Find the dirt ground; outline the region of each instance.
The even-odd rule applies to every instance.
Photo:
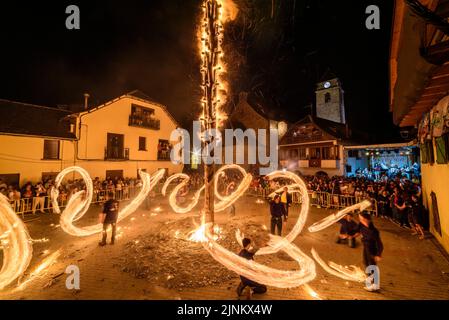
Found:
[[[14,285],[0,293],[0,299],[237,299],[235,290],[239,282],[238,275],[228,270],[210,257],[201,244],[188,241],[189,234],[198,222],[197,211],[187,214],[175,214],[169,207],[165,198],[152,201],[149,210],[142,208],[120,223],[119,238],[115,245],[98,246],[99,235],[82,238],[68,235],[59,226],[59,215],[49,214],[27,217],[30,235],[35,239],[48,238],[48,242],[33,244],[33,259],[28,270],[33,270],[43,259],[59,249],[61,254],[57,261],[38,277],[29,282],[19,291]],[[431,235],[421,241],[411,235],[409,230],[402,229],[388,221],[375,218],[375,223],[381,233],[385,248],[383,259],[380,264],[382,290],[378,293],[371,293],[364,290],[362,284],[343,280],[327,273],[317,264],[317,277],[306,286],[290,289],[269,288],[267,293],[253,299],[449,299],[449,262]],[[255,197],[245,196],[236,203],[236,215],[232,217],[226,212],[216,214],[216,221],[220,228],[220,244],[235,252],[240,250],[235,238],[235,229],[240,229],[260,247],[268,240],[269,215],[267,203],[257,203]],[[310,251],[313,247],[325,261],[332,261],[344,265],[361,265],[361,243],[354,249],[334,243],[338,226],[334,225],[318,233],[310,233],[306,230],[293,242],[311,257]],[[297,269],[297,263],[285,254],[279,253],[274,255],[257,257],[257,261],[273,267],[289,270]],[[65,285],[67,276],[64,272],[69,265],[77,265],[80,270],[80,290],[68,290]],[[324,218],[333,211],[311,207],[307,225]],[[100,207],[93,205],[90,211],[78,224],[85,225],[96,223]],[[291,209],[287,230],[293,226],[300,210],[298,207]]]

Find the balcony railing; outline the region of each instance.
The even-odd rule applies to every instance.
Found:
[[[129,126],[133,126],[145,128],[155,130],[159,130],[160,128],[160,120],[158,119],[148,118],[144,118],[137,116],[133,115],[129,115]]]
[[[107,160],[129,160],[129,148],[125,148],[121,149],[117,148],[107,148],[106,146],[105,150],[104,159]]]
[[[157,156],[157,160],[162,161],[169,161],[170,159],[170,157],[171,149],[170,149],[163,151],[159,151]]]

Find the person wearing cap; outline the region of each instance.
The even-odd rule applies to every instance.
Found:
[[[280,195],[276,194],[270,206],[271,220],[271,234],[275,234],[276,229],[277,229],[277,233],[280,237],[281,236],[282,230],[282,218],[284,218],[284,222],[288,221],[287,220],[287,213],[285,209],[285,206],[281,203],[280,202]]]
[[[355,222],[351,213],[349,213],[344,217],[340,220],[338,221],[341,225],[338,237],[336,243],[338,244],[347,242],[348,246],[352,248],[355,248],[356,244],[356,238],[355,238],[358,232],[358,225],[356,221]]]

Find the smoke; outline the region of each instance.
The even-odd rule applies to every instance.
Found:
[[[220,0],[222,1],[223,9],[223,18],[225,23],[230,21],[234,21],[236,18],[238,14],[239,10],[236,4],[231,0]]]

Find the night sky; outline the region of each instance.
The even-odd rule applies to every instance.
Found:
[[[60,1],[16,1],[12,4],[3,4],[0,12],[1,66],[0,98],[51,106],[83,103],[83,92],[90,92],[92,104],[99,104],[132,90],[139,89],[155,100],[164,104],[184,126],[190,126],[199,109],[199,58],[196,51],[196,28],[201,0],[89,1]],[[392,139],[397,131],[392,124],[391,115],[388,111],[388,61],[393,1],[366,0],[275,0],[272,15],[272,0],[234,0],[241,9],[236,20],[226,27],[226,55],[231,62],[228,77],[232,89],[230,103],[235,103],[239,91],[248,91],[252,102],[277,119],[299,120],[311,110],[305,106],[314,104],[315,84],[329,70],[340,78],[344,87],[347,117],[352,127],[370,132],[383,141]],[[79,5],[81,13],[81,30],[66,30],[65,25],[65,7],[71,4]],[[371,4],[379,5],[381,12],[381,30],[367,30],[365,26],[365,8]]]

